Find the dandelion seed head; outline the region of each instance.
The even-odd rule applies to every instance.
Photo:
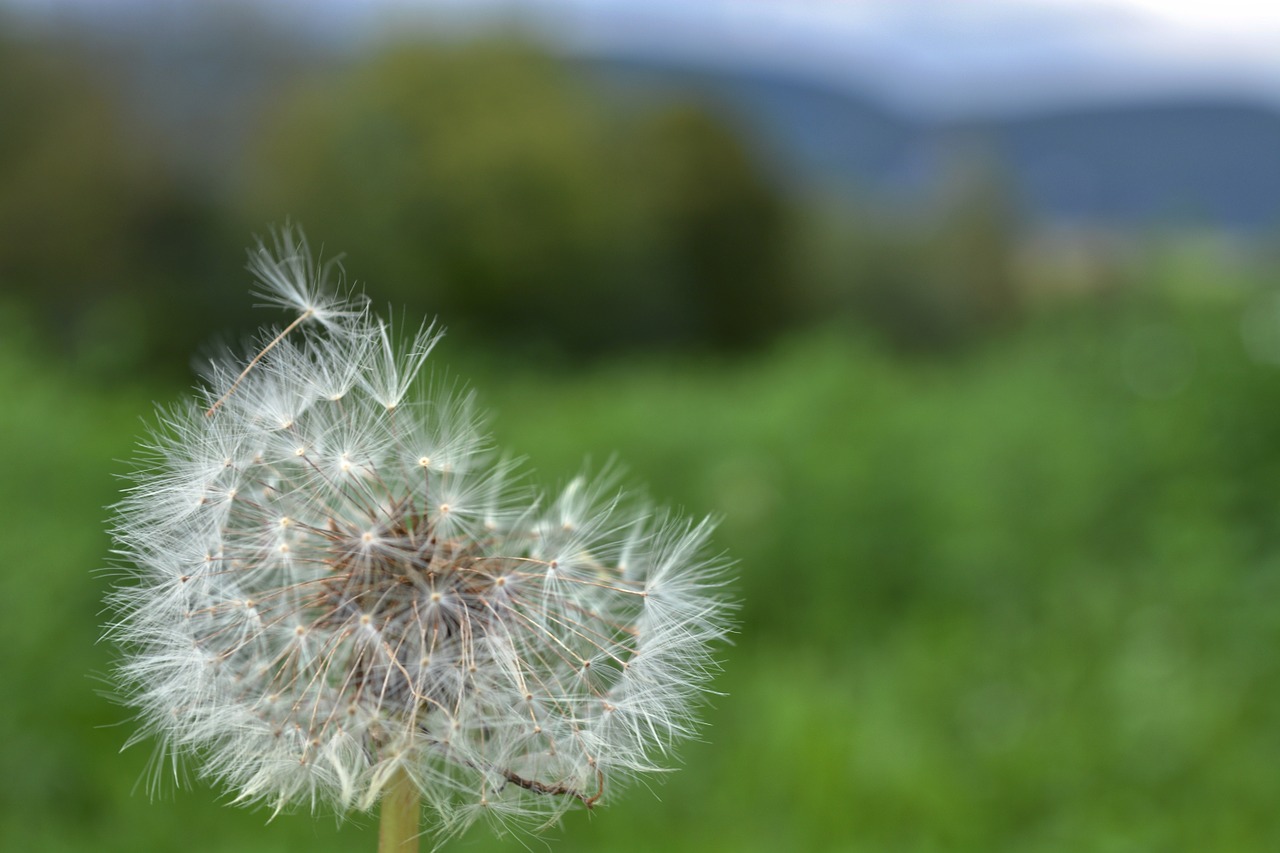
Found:
[[[403,346],[388,324],[368,314],[365,300],[332,292],[326,267],[317,271],[300,231],[287,227],[250,254],[267,300],[297,312],[294,327],[267,331],[250,360],[212,364],[210,386],[190,405],[161,409],[112,528],[118,550],[137,576],[110,595],[115,616],[106,633],[126,650],[117,675],[141,725],[131,742],[153,739],[174,759],[189,758],[241,802],[288,808],[368,809],[399,770],[412,779],[443,831],[460,830],[478,817],[544,823],[575,803],[591,806],[610,797],[621,780],[655,768],[672,743],[693,733],[697,703],[715,669],[713,650],[728,628],[721,559],[707,553],[710,524],[654,513],[619,492],[611,475],[576,478],[550,500],[518,485],[515,462],[494,456],[471,394],[421,375],[441,332],[421,325]]]

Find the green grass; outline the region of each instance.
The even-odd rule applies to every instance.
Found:
[[[575,812],[548,839],[555,850],[774,851],[1265,851],[1280,848],[1275,759],[1280,747],[1280,371],[1247,360],[1231,312],[1217,308],[1097,319],[1066,317],[945,363],[903,361],[837,332],[799,338],[741,364],[667,360],[603,367],[572,377],[482,367],[471,379],[491,409],[498,443],[528,458],[549,485],[616,454],[656,500],[723,518],[717,542],[738,561],[742,625],[709,708],[706,741],[685,745],[680,769],[590,815]],[[131,791],[150,757],[144,747],[120,753],[127,713],[98,694],[113,652],[98,644],[108,548],[103,521],[151,398],[171,399],[178,391],[94,386],[47,360],[9,324],[0,323],[0,441],[7,471],[0,481],[0,552],[9,556],[0,619],[3,739],[0,743],[0,834],[14,850],[350,851],[375,849],[372,822],[246,812],[200,782],[154,801]],[[1192,349],[1195,368],[1183,390],[1166,398],[1145,399],[1133,391],[1133,349],[1153,322]],[[522,850],[517,839],[493,840],[482,826],[447,849]],[[439,358],[468,360],[445,343]]]

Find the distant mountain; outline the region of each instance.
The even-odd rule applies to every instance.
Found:
[[[983,129],[1016,179],[1020,192],[1032,208],[1052,217],[1124,223],[1172,222],[1213,225],[1235,230],[1271,229],[1280,223],[1280,111],[1239,102],[1171,101],[1077,110],[994,123]]]
[[[1040,222],[1122,226],[1185,225],[1251,232],[1280,226],[1280,110],[1235,99],[1200,98],[1107,104],[978,119],[929,121],[907,117],[864,93],[786,75],[750,69],[708,68],[651,59],[593,59],[583,63],[608,91],[630,97],[698,97],[748,130],[766,164],[783,179],[822,192],[861,194],[898,201],[919,200],[967,158],[978,155],[1001,171],[1026,214]]]

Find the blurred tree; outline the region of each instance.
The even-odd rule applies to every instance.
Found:
[[[838,284],[821,286],[827,303],[844,306],[897,347],[914,352],[949,351],[1007,327],[1022,315],[1023,290],[1016,267],[1017,223],[1010,195],[994,160],[979,148],[963,147],[953,159],[941,188],[915,219],[874,217],[863,211],[844,216],[837,224],[844,234]],[[828,269],[823,276],[829,283],[833,275]]]
[[[171,173],[156,166],[157,153],[143,134],[131,135],[127,120],[108,87],[110,75],[90,65],[84,44],[43,43],[37,48],[0,40],[0,115],[5,123],[0,138],[0,283],[5,294],[30,304],[63,350],[95,372],[129,371],[160,350],[190,351],[190,327],[172,322],[176,316],[206,318],[217,314],[215,301],[201,284],[199,260],[208,253],[200,250],[216,232],[216,216],[210,203],[183,188]]]
[[[784,283],[786,214],[782,197],[765,180],[730,130],[705,110],[691,104],[675,105],[648,118],[639,140],[647,166],[641,189],[647,193],[660,233],[657,243],[670,254],[669,269],[682,278],[680,291],[689,295],[688,309],[695,324],[713,343],[726,348],[758,343],[785,324],[797,310]]]
[[[128,170],[109,102],[90,85],[89,75],[44,51],[37,51],[12,43],[0,42],[0,113],[4,118],[4,131],[0,135],[0,226],[6,238],[0,244],[0,275],[9,290],[36,291],[70,311],[105,278],[118,274],[127,262],[118,235],[123,200],[129,197],[128,187],[139,177]]]
[[[1017,218],[1007,180],[992,152],[979,145],[962,146],[945,178],[936,208],[936,220],[926,246],[930,260],[930,277],[942,300],[950,303],[961,333],[981,333],[1005,325],[1018,315],[1021,300],[1013,262]]]
[[[720,344],[760,338],[773,311],[766,304],[781,237],[780,201],[755,172],[734,137],[707,116],[685,108],[656,114],[603,110],[599,98],[573,84],[567,67],[518,44],[484,43],[464,45],[414,45],[391,49],[352,69],[343,69],[282,108],[256,161],[246,218],[265,222],[296,216],[316,239],[348,252],[381,297],[443,313],[452,325],[512,342],[539,341],[569,352],[599,351],[633,344],[675,341]]]

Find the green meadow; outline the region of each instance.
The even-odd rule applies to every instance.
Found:
[[[1241,336],[1241,301],[1234,297],[1054,312],[946,358],[902,356],[848,325],[794,333],[747,357],[629,356],[571,372],[503,358],[447,337],[433,358],[476,389],[500,445],[528,458],[535,481],[550,486],[616,458],[655,501],[721,519],[715,543],[735,560],[739,626],[705,710],[704,740],[683,746],[674,772],[633,787],[603,810],[574,812],[543,836],[494,838],[484,825],[449,843],[447,850],[750,851],[1263,851],[1280,848],[1275,802],[1280,730],[1280,368],[1252,357]],[[185,393],[180,382],[99,380],[26,330],[21,311],[4,311],[0,339],[0,551],[7,559],[0,605],[0,715],[0,833],[6,849],[40,851],[371,851],[377,830],[369,816],[280,814],[236,808],[189,769],[180,788],[166,769],[157,797],[146,792],[149,746],[119,750],[131,731],[129,712],[107,697],[114,650],[97,641],[107,617],[100,602],[114,580],[105,523],[151,406]]]

